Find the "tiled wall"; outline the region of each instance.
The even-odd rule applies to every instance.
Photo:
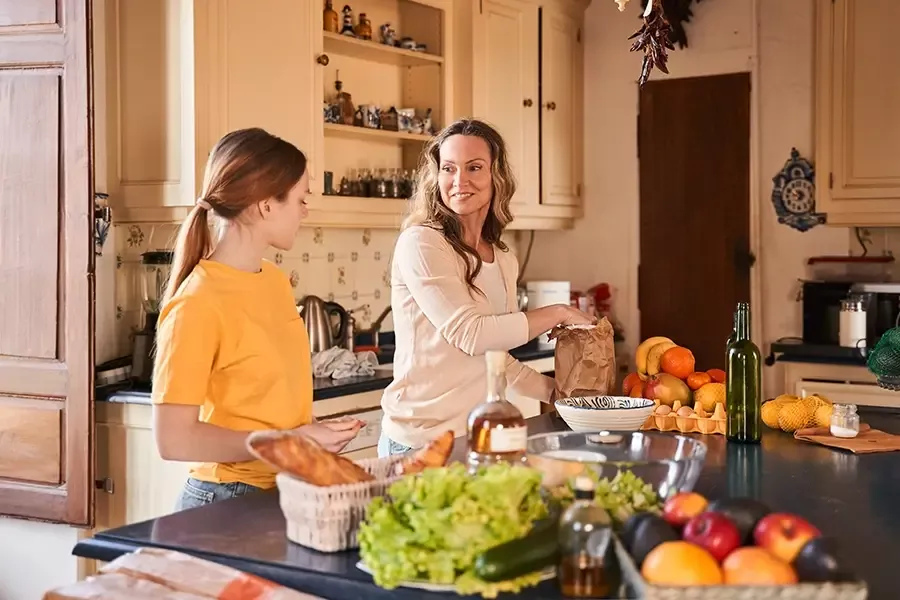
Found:
[[[279,265],[290,278],[296,300],[310,294],[337,302],[347,309],[362,308],[354,314],[359,329],[366,328],[390,303],[390,268],[393,248],[398,232],[393,230],[365,229],[301,228],[295,245],[289,252],[277,253],[273,250],[267,258]],[[171,248],[176,237],[177,224],[133,224],[114,226],[116,262],[115,293],[115,340],[117,355],[126,354],[130,351],[128,335],[142,325],[140,263],[142,253],[150,250]],[[392,320],[389,315],[383,324],[383,330],[393,330]],[[510,235],[507,243],[515,250],[515,235]]]

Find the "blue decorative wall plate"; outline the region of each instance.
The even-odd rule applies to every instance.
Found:
[[[815,226],[826,223],[826,214],[815,213],[815,171],[809,161],[801,157],[796,148],[792,148],[791,157],[784,165],[781,171],[773,177],[774,186],[772,193],[772,201],[779,223],[787,225],[799,231],[804,232]]]

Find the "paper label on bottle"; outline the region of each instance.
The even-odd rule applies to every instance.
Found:
[[[497,452],[495,453],[522,451],[526,451],[527,435],[527,428],[522,425],[517,427],[504,427],[491,429],[490,436],[491,452]]]

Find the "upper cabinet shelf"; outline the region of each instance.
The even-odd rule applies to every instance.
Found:
[[[329,123],[325,123],[324,127],[326,135],[332,135],[350,137],[360,139],[370,139],[374,138],[386,140],[390,139],[395,140],[422,142],[428,141],[431,137],[430,135],[380,129]]]
[[[391,46],[374,41],[361,40],[337,33],[325,31],[323,35],[324,47],[325,52],[384,64],[403,66],[421,66],[438,65],[444,62],[443,57],[423,52],[408,50]]]

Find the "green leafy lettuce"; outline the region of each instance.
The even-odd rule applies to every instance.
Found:
[[[502,464],[482,468],[475,476],[468,473],[465,465],[457,463],[446,467],[428,469],[417,475],[404,478],[391,486],[386,497],[373,499],[359,531],[360,555],[380,587],[391,589],[403,582],[416,580],[437,584],[452,584],[460,594],[478,594],[491,599],[501,591],[514,591],[539,582],[540,574],[532,574],[505,582],[493,583],[484,582],[474,575],[473,566],[476,557],[489,548],[523,536],[529,532],[533,522],[547,514],[545,502],[540,493],[541,473],[523,466]]]

